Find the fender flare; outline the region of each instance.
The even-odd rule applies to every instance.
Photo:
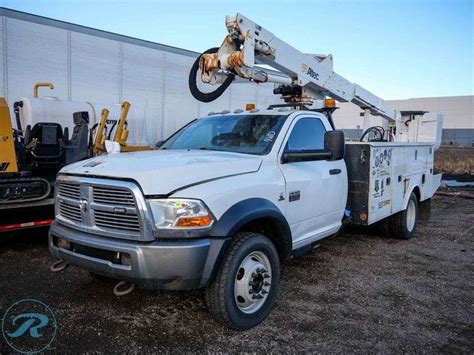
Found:
[[[238,230],[248,223],[261,218],[269,218],[275,220],[281,228],[282,232],[282,245],[281,245],[284,257],[288,256],[292,250],[292,239],[290,227],[285,217],[276,205],[267,199],[259,198],[251,198],[239,202],[230,207],[221,217],[213,227],[210,233],[210,237],[230,237],[236,234]]]

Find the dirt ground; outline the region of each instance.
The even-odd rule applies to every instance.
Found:
[[[449,197],[435,197],[430,221],[419,225],[416,237],[409,241],[394,240],[363,230],[349,231],[323,241],[309,253],[284,264],[280,297],[270,316],[260,326],[245,332],[232,331],[215,322],[207,312],[202,291],[187,292],[169,292],[138,290],[120,299],[112,294],[113,282],[95,280],[85,271],[72,267],[57,275],[48,271],[52,261],[47,248],[45,231],[29,231],[0,247],[0,315],[13,303],[21,299],[33,298],[48,304],[54,312],[59,326],[57,336],[48,350],[56,352],[193,351],[276,351],[418,353],[474,353],[474,200]],[[0,342],[0,353],[11,352],[2,338]]]

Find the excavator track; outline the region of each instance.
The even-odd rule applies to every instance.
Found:
[[[50,184],[46,179],[31,177],[20,177],[16,178],[0,178],[0,205],[3,205],[11,203],[19,203],[37,201],[47,198],[51,192],[51,188]]]

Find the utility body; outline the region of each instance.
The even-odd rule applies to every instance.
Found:
[[[309,250],[313,243],[337,233],[345,223],[368,225],[377,223],[386,234],[406,239],[414,235],[421,205],[426,206],[439,185],[440,177],[433,172],[433,154],[439,143],[441,116],[415,112],[389,112],[385,105],[365,108],[390,120],[390,128],[372,127],[367,130],[361,142],[345,142],[343,133],[336,130],[331,114],[335,109],[333,101],[323,99],[333,93],[340,99],[350,97],[328,91],[328,84],[310,85],[308,93],[297,77],[285,82],[282,75],[272,75],[278,83],[277,93],[285,92],[285,104],[260,110],[253,108],[211,114],[192,121],[163,142],[157,151],[104,155],[65,166],[58,175],[55,191],[55,220],[51,226],[49,244],[51,253],[59,260],[85,268],[93,275],[104,276],[156,289],[183,289],[206,288],[206,299],[212,315],[235,329],[247,329],[261,322],[270,311],[278,295],[280,279],[280,261]],[[207,94],[197,91],[196,74],[207,84],[223,85],[236,75],[255,81],[257,71],[247,71],[253,64],[241,59],[228,68],[223,64],[227,57],[240,55],[215,49],[207,52],[215,56],[198,58],[190,74],[190,89],[197,98],[206,99],[218,96],[221,92]],[[254,49],[259,48],[277,58],[279,47],[253,39]],[[231,38],[238,38],[239,14],[236,21],[227,21]],[[233,49],[247,53],[242,43]],[[281,60],[279,68],[292,65]],[[318,87],[325,90],[325,95],[316,91]],[[233,42],[226,38],[223,47]],[[323,76],[309,75],[315,80]],[[265,33],[261,26],[256,32]]]

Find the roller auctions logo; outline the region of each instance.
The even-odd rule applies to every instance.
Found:
[[[31,299],[26,299],[15,303],[9,307],[3,316],[2,325],[2,334],[7,344],[14,350],[21,353],[36,353],[45,350],[52,342],[56,336],[57,326],[56,320],[51,308],[39,301]]]

